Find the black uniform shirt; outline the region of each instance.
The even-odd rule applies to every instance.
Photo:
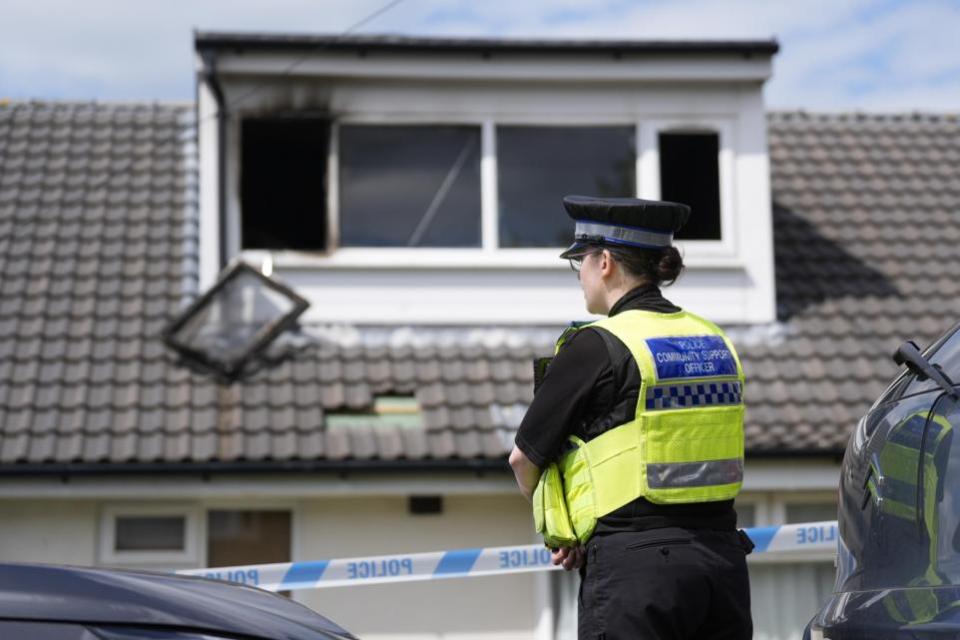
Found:
[[[632,414],[616,417],[616,404],[635,411],[640,379],[638,366],[626,346],[610,334],[601,335],[601,330],[588,328],[576,332],[567,340],[551,363],[519,428],[515,444],[540,469],[559,458],[570,434],[589,440],[611,428],[632,419]],[[674,526],[690,528],[727,530],[735,528],[736,518],[732,500],[692,504],[660,505],[640,498],[599,519],[596,531],[600,533],[627,530],[642,530]],[[673,314],[681,310],[664,298],[656,286],[636,288],[625,295],[610,309],[609,316],[631,309]]]

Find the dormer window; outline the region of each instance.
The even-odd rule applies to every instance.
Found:
[[[694,210],[690,222],[677,236],[680,241],[723,241],[721,195],[721,134],[707,129],[677,129],[653,123],[597,125],[469,124],[435,123],[387,124],[348,121],[331,126],[326,118],[250,118],[243,121],[241,174],[242,244],[244,249],[303,250],[326,254],[355,249],[465,249],[469,250],[556,249],[570,241],[570,225],[560,206],[563,195],[574,194],[619,197],[649,197],[686,203]],[[638,157],[642,153],[658,159],[652,179],[638,185]],[[638,130],[649,126],[656,132],[637,152]],[[331,180],[335,183],[331,195],[326,192]],[[484,172],[484,162],[497,170]]]
[[[342,249],[504,249],[561,248],[570,242],[571,227],[559,203],[570,193],[633,198],[636,194],[636,124],[551,126],[498,124],[485,130],[480,124],[375,124],[344,122],[332,126],[323,118],[247,118],[242,125],[241,198],[243,249],[297,250],[331,254]],[[486,156],[497,171],[482,175],[481,163]],[[496,218],[496,225],[484,224],[484,215]],[[327,184],[335,182],[332,200],[327,194]],[[326,157],[332,148],[332,163]]]
[[[572,227],[560,200],[569,194],[675,200],[691,205],[694,217],[677,238],[687,269],[674,300],[723,323],[768,322],[775,318],[770,190],[762,91],[777,44],[768,42],[680,43],[533,42],[387,38],[218,38],[214,35],[197,37],[201,65],[198,114],[218,114],[225,98],[229,117],[199,119],[201,283],[209,287],[222,265],[240,253],[248,263],[268,265],[312,301],[309,322],[462,324],[467,323],[550,323],[584,316],[580,298],[569,293],[578,286],[557,256],[572,240]],[[297,74],[282,71],[295,63]]]

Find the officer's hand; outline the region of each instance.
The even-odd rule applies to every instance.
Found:
[[[574,547],[562,547],[552,552],[552,563],[555,565],[561,565],[566,570],[579,569],[583,564],[585,555],[582,547],[578,545]]]

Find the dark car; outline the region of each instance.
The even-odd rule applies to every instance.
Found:
[[[892,638],[960,638],[960,432],[960,331],[955,326],[922,353],[910,342],[899,348],[894,360],[907,366],[859,422],[848,444],[842,466],[839,491],[839,550],[835,591],[808,626],[805,637],[838,640]]]
[[[4,640],[317,640],[356,640],[353,635],[307,608],[284,597],[254,588],[197,578],[156,573],[28,564],[0,564],[0,637]]]

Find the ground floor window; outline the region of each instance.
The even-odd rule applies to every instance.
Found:
[[[202,566],[216,567],[289,562],[292,558],[292,510],[279,508],[245,509],[168,504],[164,505],[107,505],[102,510],[99,561],[104,564],[131,567],[174,569]]]
[[[291,561],[291,512],[284,510],[218,510],[207,511],[207,567],[214,567],[287,562]]]
[[[106,564],[127,565],[192,565],[198,561],[198,515],[193,509],[174,505],[117,505],[103,508],[100,521],[100,561]]]

